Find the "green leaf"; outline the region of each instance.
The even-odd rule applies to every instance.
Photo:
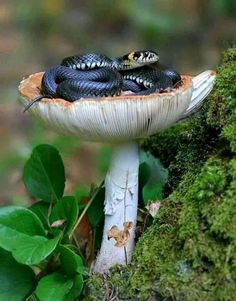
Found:
[[[43,201],[50,202],[57,200],[62,197],[64,189],[65,183],[65,175],[63,163],[60,155],[58,151],[53,147],[49,145],[43,144],[35,147],[30,158],[26,163],[24,169],[23,177],[24,183],[26,187],[30,194],[36,198],[42,199]]]
[[[0,225],[4,225],[16,230],[22,233],[27,234],[32,236],[36,235],[40,235],[45,236],[45,231],[41,222],[37,216],[32,212],[28,209],[16,206],[6,206],[8,207],[4,207],[0,208]]]
[[[73,280],[73,286],[70,291],[70,292],[66,297],[66,301],[71,301],[78,300],[75,298],[79,297],[82,291],[83,285],[83,278],[81,274],[77,275],[76,275]]]
[[[75,224],[78,216],[78,206],[77,202],[73,196],[66,196],[59,200],[55,205],[52,210],[50,217],[50,222],[51,224],[56,221],[59,220],[64,220],[66,221],[66,225],[65,234],[70,232]]]
[[[44,277],[40,280],[36,289],[36,295],[40,300],[41,301],[66,301],[67,299],[65,298],[66,296],[70,291],[73,286],[73,280],[69,279],[68,279],[61,274],[59,273],[54,273]]]
[[[9,252],[7,252],[0,248],[0,256],[1,260],[0,269],[0,301],[15,301],[26,300],[26,297],[31,293],[34,288],[35,284],[35,276],[31,268],[18,263],[15,260]]]
[[[49,206],[51,206],[47,203],[42,201],[38,201],[40,202],[37,202],[30,207],[29,206],[29,210],[30,210],[36,214],[42,223],[45,229],[49,227],[48,216]]]
[[[104,217],[104,208],[105,192],[105,188],[101,188],[94,199],[87,211],[87,215],[91,224],[94,229],[96,227],[103,221]]]
[[[143,184],[142,195],[145,206],[149,202],[155,200],[159,200],[162,198],[162,194],[165,183],[166,184],[168,177],[168,170],[163,167],[159,160],[154,157],[149,153],[141,152],[140,164],[141,168],[143,167]],[[150,176],[148,177],[149,172]]]
[[[61,235],[59,235],[53,239],[50,240],[44,237],[40,236],[30,236],[19,232],[4,225],[0,225],[0,246],[7,251],[12,252],[12,256],[20,263],[28,265],[33,265],[39,263],[52,253],[55,249],[60,239]]]
[[[43,237],[37,236],[33,237],[26,238],[28,239],[23,238],[18,240],[19,244],[20,244],[17,249],[12,252],[14,253],[12,253],[14,257],[18,262],[23,263],[27,265],[34,265],[39,263],[43,260],[45,259],[54,251],[58,244],[61,237],[61,235],[59,235],[53,239],[47,239]]]
[[[59,246],[60,254],[60,259],[62,268],[65,273],[69,276],[73,276],[77,273],[84,273],[85,271],[85,267],[84,267],[82,258],[77,254],[73,252],[70,248],[69,248],[65,246],[61,245]]]

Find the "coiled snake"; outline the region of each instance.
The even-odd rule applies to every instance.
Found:
[[[33,104],[39,101],[43,98],[54,98],[58,97],[66,100],[72,102],[81,98],[96,97],[102,97],[120,95],[122,91],[131,91],[137,94],[147,94],[166,91],[172,87],[181,80],[180,76],[174,69],[160,69],[153,66],[160,59],[155,51],[135,51],[118,58],[112,59],[102,54],[91,53],[79,56],[74,56],[68,57],[62,60],[61,64],[50,68],[43,74],[42,82],[41,95],[28,103],[24,111],[28,110]]]

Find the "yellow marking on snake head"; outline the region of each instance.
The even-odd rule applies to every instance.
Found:
[[[130,60],[130,61],[134,59],[134,56],[135,52],[130,52],[128,55],[128,60]]]

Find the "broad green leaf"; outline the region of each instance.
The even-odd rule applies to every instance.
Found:
[[[22,233],[30,235],[30,236],[39,235],[45,236],[45,231],[41,222],[39,218],[33,212],[28,209],[22,207],[14,206],[6,206],[8,207],[4,207],[0,208],[0,225],[4,225],[16,230]]]
[[[44,227],[47,228],[49,227],[48,215],[49,207],[50,205],[48,203],[41,201],[35,203],[28,209],[30,210],[36,214],[41,221]]]
[[[153,181],[151,182],[149,182],[148,185],[143,188],[143,198],[145,205],[156,200],[160,200],[162,197],[162,192],[163,188],[161,184],[159,182],[159,184]]]
[[[65,273],[69,276],[73,276],[77,273],[84,273],[85,269],[82,259],[79,255],[73,252],[72,250],[65,246],[61,245],[59,246],[60,254],[60,259],[62,268]]]
[[[66,224],[66,226],[65,233],[69,233],[73,228],[76,222],[78,215],[78,206],[77,202],[73,196],[66,196],[59,200],[55,205],[52,210],[50,217],[50,222],[51,224],[56,221],[59,220],[65,220]]]
[[[26,163],[24,169],[23,177],[24,183],[27,189],[31,195],[44,201],[49,202],[57,200],[62,197],[64,189],[65,183],[65,175],[63,163],[60,155],[56,149],[49,145],[43,144],[35,147],[30,158]]]
[[[0,225],[0,247],[7,251],[12,251],[18,247],[18,240],[20,237],[25,238],[31,237],[27,235],[19,232],[6,226],[2,225]]]
[[[73,286],[70,291],[68,295],[67,295],[65,300],[68,301],[73,301],[78,300],[75,298],[79,297],[82,291],[83,285],[83,278],[81,274],[79,274],[75,276],[73,280]]]
[[[65,297],[70,291],[73,286],[73,281],[72,279],[68,279],[61,274],[59,273],[54,273],[40,279],[40,280],[36,289],[36,295],[40,300],[41,301],[67,301]]]
[[[94,199],[87,211],[87,215],[92,226],[92,227],[96,227],[101,223],[104,218],[104,208],[105,192],[105,188],[101,188]]]
[[[9,252],[7,252],[0,248],[0,257],[1,261],[0,266],[0,301],[15,301],[26,300],[26,297],[31,293],[34,288],[35,282],[35,276],[31,268],[18,263],[15,260]]]
[[[25,238],[19,239],[19,242],[20,246],[15,250],[12,253],[14,257],[18,262],[23,263],[29,265],[34,265],[39,263],[43,260],[47,258],[55,249],[57,246],[59,242],[61,235],[58,235],[58,236],[50,240],[40,236],[30,237],[26,239]]]
[[[50,240],[44,237],[40,236],[30,236],[19,232],[4,225],[0,225],[0,246],[7,251],[11,252],[13,257],[19,262],[27,265],[31,265],[38,264],[53,252],[57,245],[60,239],[60,235]]]
[[[162,199],[162,194],[165,183],[166,184],[168,177],[168,170],[164,168],[158,159],[154,157],[149,153],[141,152],[140,161],[141,165],[140,163],[141,169],[143,165],[143,167],[144,175],[142,195],[145,206],[149,201],[158,200]],[[150,173],[150,175],[148,178],[148,173]],[[146,176],[145,178],[145,174],[146,172]]]

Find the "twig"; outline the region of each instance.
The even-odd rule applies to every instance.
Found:
[[[79,243],[75,234],[74,232],[72,235],[72,236],[76,246],[77,251],[82,259],[83,259],[84,262],[86,262],[85,258],[80,249],[81,247]]]

